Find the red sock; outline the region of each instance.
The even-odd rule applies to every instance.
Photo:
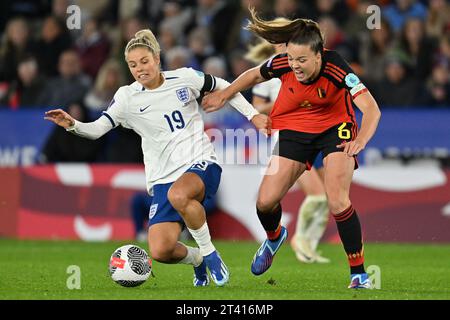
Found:
[[[352,274],[357,273],[364,273],[364,253],[362,235],[361,226],[356,212],[351,205],[347,209],[338,214],[334,215],[340,237],[346,253],[351,271]]]
[[[279,224],[275,231],[266,231],[267,237],[269,240],[274,241],[278,239],[281,233],[281,224]]]

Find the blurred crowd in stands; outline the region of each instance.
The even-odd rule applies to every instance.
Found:
[[[392,106],[404,108],[424,107],[433,108],[450,108],[450,4],[445,0],[185,0],[7,0],[0,2],[0,109],[64,107],[82,120],[95,119],[109,104],[118,87],[134,82],[124,60],[124,48],[129,39],[140,29],[149,28],[156,34],[162,49],[162,70],[169,70],[187,66],[231,81],[253,65],[243,57],[250,46],[259,40],[243,28],[247,23],[249,5],[254,6],[263,18],[285,17],[290,18],[309,18],[319,22],[325,37],[325,44],[328,49],[337,50],[351,65],[384,109]],[[141,160],[140,143],[134,133],[120,129],[113,133],[115,141],[100,160],[115,162],[132,162]],[[55,128],[42,161],[62,161],[55,146],[65,133]],[[81,8],[81,29],[69,30],[66,25],[67,7],[74,4]],[[376,4],[381,10],[380,28],[368,29],[366,22],[373,12],[366,13],[368,6]],[[82,158],[88,159],[97,154],[102,140],[95,143],[83,142],[92,153]],[[74,159],[67,146],[68,159]],[[243,94],[250,100],[251,90]]]

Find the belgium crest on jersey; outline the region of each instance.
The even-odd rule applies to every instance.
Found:
[[[186,103],[189,101],[189,91],[186,87],[181,89],[176,90],[176,93],[178,98],[181,102]]]

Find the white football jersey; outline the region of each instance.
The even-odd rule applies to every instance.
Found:
[[[114,127],[120,125],[133,130],[141,136],[144,159],[147,188],[150,192],[153,185],[174,182],[194,163],[204,160],[217,163],[217,158],[212,143],[204,131],[204,125],[196,99],[200,96],[202,90],[209,91],[215,87],[215,78],[189,68],[182,68],[172,71],[162,72],[165,79],[161,86],[152,90],[145,89],[140,83],[135,82],[130,85],[119,88],[104,115],[109,119]]]
[[[278,95],[279,91],[281,87],[281,80],[277,78],[273,78],[269,80],[259,83],[254,86],[252,90],[253,95],[255,95],[261,97],[265,99],[268,99],[268,101],[273,102],[275,101]]]

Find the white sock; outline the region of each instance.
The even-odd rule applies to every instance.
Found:
[[[297,241],[305,240],[309,241],[313,239],[319,240],[324,233],[328,219],[328,212],[327,199],[325,195],[307,195],[299,209],[296,230],[294,236]]]
[[[306,237],[310,240],[311,244],[311,248],[315,251],[317,248],[318,244],[324,233],[328,223],[329,217],[329,210],[327,200],[325,196],[322,198],[317,198],[317,206],[314,215],[313,221],[306,232]]]
[[[208,226],[206,221],[201,228],[195,230],[188,228],[188,229],[196,243],[198,244],[201,255],[204,256],[208,255],[214,251],[216,250],[214,246],[211,241],[211,238]]]
[[[177,263],[186,264],[193,265],[193,266],[197,267],[201,264],[203,260],[203,256],[200,253],[200,252],[199,248],[195,248],[187,246],[179,241],[179,243],[187,248],[187,255],[181,260]]]

